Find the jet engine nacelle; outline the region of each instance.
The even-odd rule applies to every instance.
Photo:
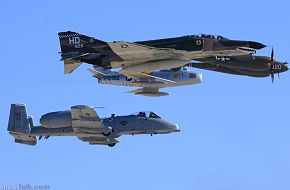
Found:
[[[48,113],[42,116],[40,120],[40,123],[42,127],[47,128],[58,128],[71,127],[72,125],[71,112],[69,111],[60,111],[58,112],[54,112]]]

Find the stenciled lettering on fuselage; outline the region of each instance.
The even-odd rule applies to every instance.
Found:
[[[81,42],[80,37],[76,36],[77,37],[70,37],[68,40],[70,45],[74,45],[76,49],[77,48],[83,48],[84,47],[82,43]]]
[[[106,76],[102,79],[107,80],[118,80],[122,79],[122,76],[113,75],[111,76]]]
[[[107,76],[103,77],[103,80],[110,80],[108,81],[113,80],[120,80],[124,79],[129,82],[133,80],[131,77],[126,77],[128,76],[124,77],[126,76],[117,75],[113,75],[111,76]]]

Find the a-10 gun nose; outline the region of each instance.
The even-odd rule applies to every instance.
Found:
[[[180,132],[180,130],[178,124],[173,123],[172,128],[174,132]]]

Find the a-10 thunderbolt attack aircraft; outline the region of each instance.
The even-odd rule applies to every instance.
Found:
[[[132,73],[142,72],[147,73],[152,71],[183,67],[193,60],[206,58],[214,56],[236,56],[252,54],[266,46],[257,42],[249,41],[231,40],[221,36],[207,35],[193,35],[171,38],[133,42],[116,41],[112,42],[107,42],[99,40],[95,38],[80,34],[75,32],[68,31],[58,33],[60,42],[62,62],[64,60],[64,73],[70,73],[73,71],[83,62],[91,64],[95,66],[111,69],[112,68],[120,68],[119,74],[129,75]]]
[[[141,73],[136,73],[130,77],[121,74],[115,71],[111,71],[110,69],[105,69],[102,67],[94,67],[94,69],[88,69],[94,75],[92,76],[98,79],[98,83],[103,84],[107,84],[123,86],[141,87],[141,88],[127,92],[139,95],[150,96],[164,96],[170,94],[166,92],[160,92],[159,89],[167,87],[180,86],[196,84],[200,83],[202,80],[202,75],[189,71],[185,68],[177,71],[174,71],[170,69],[167,70],[155,71],[149,74]]]
[[[34,126],[33,120],[31,116],[28,116],[25,104],[12,104],[11,107],[8,126],[8,131],[15,139],[16,143],[31,145],[37,144],[37,136],[40,140],[43,136],[46,140],[49,136],[76,136],[81,140],[94,145],[107,145],[112,147],[119,142],[118,137],[123,135],[146,134],[166,134],[180,131],[177,124],[161,119],[158,115],[152,112],[138,112],[140,113],[124,116],[116,116],[113,114],[108,118],[101,119],[97,114],[93,107],[84,105],[80,105],[71,107],[71,110],[54,112],[48,113],[42,116],[40,120],[40,126]]]

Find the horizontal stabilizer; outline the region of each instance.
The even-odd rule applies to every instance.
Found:
[[[37,144],[37,140],[35,136],[31,136],[27,134],[20,134],[12,132],[8,133],[13,136],[15,139],[15,143],[17,143],[29,145],[35,145]]]
[[[64,72],[65,74],[69,74],[72,73],[75,69],[81,65],[81,61],[79,60],[65,60],[64,63]]]

